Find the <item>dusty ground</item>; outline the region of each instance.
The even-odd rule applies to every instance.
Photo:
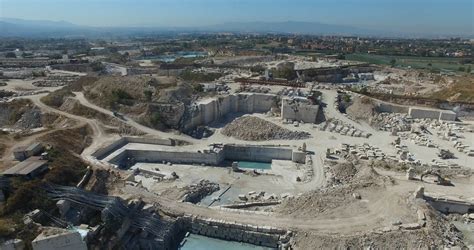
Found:
[[[356,138],[320,130],[314,124],[303,124],[296,128],[291,124],[283,124],[279,118],[260,114],[253,115],[256,119],[280,126],[285,131],[303,131],[311,136],[300,140],[276,139],[271,144],[288,145],[295,149],[306,143],[308,151],[313,152],[313,179],[307,183],[297,183],[291,172],[297,173],[297,166],[293,165],[257,177],[242,173],[233,173],[228,168],[138,163],[136,167],[157,168],[166,173],[176,172],[180,179],[173,181],[157,181],[152,178],[136,177],[143,187],[126,185],[120,180],[126,172],[117,173],[97,172],[89,189],[129,198],[142,197],[145,201],[158,204],[160,208],[170,213],[179,215],[186,214],[247,224],[271,226],[295,231],[294,244],[296,249],[364,247],[384,248],[388,245],[403,248],[438,247],[452,242],[461,245],[456,232],[443,217],[428,208],[421,201],[412,199],[412,192],[422,184],[427,191],[449,195],[462,195],[473,198],[472,179],[453,179],[454,187],[442,187],[429,182],[405,181],[403,172],[386,169],[373,169],[362,164],[329,165],[336,181],[327,179],[323,168],[326,149],[339,147],[341,143],[360,144],[367,143],[378,147],[388,154],[395,154],[397,149],[391,144],[395,138],[387,132],[377,131],[364,122],[355,122],[337,111],[332,104],[337,94],[335,90],[323,90],[323,101],[328,104],[324,114],[329,118],[336,118],[359,129],[374,134],[369,138]],[[92,158],[91,153],[102,146],[118,138],[112,112],[89,101],[83,93],[77,92],[61,107],[49,107],[40,100],[43,95],[25,97],[44,113],[51,113],[63,118],[50,130],[19,139],[8,136],[0,136],[0,151],[3,144],[2,164],[10,164],[13,145],[26,145],[37,139],[62,144],[76,154],[82,154],[83,159],[97,167],[111,169],[110,165]],[[234,201],[238,195],[252,191],[281,194],[292,193],[282,198],[282,203],[270,209],[273,213],[266,215],[226,211],[179,202],[183,188],[204,178],[220,184],[221,190],[231,186],[218,205]],[[159,131],[144,126],[125,116],[117,122],[147,135],[185,140],[191,144],[175,148],[182,151],[205,149],[212,143],[249,143],[241,139],[224,136],[221,127],[216,128],[217,132],[209,138],[197,140],[184,135]],[[423,209],[429,218],[425,227],[412,231],[397,230],[381,233],[383,229],[393,226],[394,222],[409,223],[417,222],[416,209]],[[437,151],[409,144],[408,149],[419,159],[429,163],[436,155]],[[101,94],[114,79],[110,79],[88,90],[92,101],[100,100]],[[143,88],[148,87],[141,85],[129,90],[139,101],[144,98]],[[472,167],[468,158],[460,157],[452,161],[464,167]],[[180,93],[171,91],[159,96],[173,99],[181,97]],[[67,140],[69,133],[78,130],[82,136],[73,140]],[[160,146],[143,144],[125,146],[152,149]],[[370,110],[366,107],[354,111],[364,115]],[[265,141],[253,141],[253,145],[269,144]],[[466,133],[467,141],[473,135]],[[438,140],[439,145],[445,143]]]

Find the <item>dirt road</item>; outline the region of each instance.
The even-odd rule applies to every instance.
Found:
[[[163,138],[168,138],[182,140],[190,142],[198,143],[198,140],[186,135],[178,135],[172,134],[168,132],[164,132],[153,129],[143,125],[136,122],[132,119],[125,116],[123,116],[123,119],[119,119],[128,125],[138,130],[147,134],[157,136]],[[74,99],[79,100],[80,104],[87,107],[110,116],[114,116],[114,113],[111,111],[98,106],[92,103],[87,100],[82,92],[73,92],[75,95]]]
[[[337,233],[348,234],[365,232],[380,228],[391,226],[394,221],[402,219],[403,223],[417,223],[416,213],[413,212],[406,203],[407,198],[417,187],[416,183],[405,185],[394,185],[378,191],[364,194],[362,200],[353,202],[357,205],[352,205],[340,207],[323,214],[316,214],[312,217],[298,217],[280,214],[268,215],[241,213],[237,211],[226,211],[213,208],[209,208],[167,199],[157,195],[150,198],[158,203],[160,208],[172,214],[179,215],[191,215],[203,218],[209,218],[231,222],[261,226],[265,225],[288,230],[312,231],[322,233]],[[143,196],[144,192],[137,191],[137,195]],[[361,207],[361,209],[354,209],[354,206]]]

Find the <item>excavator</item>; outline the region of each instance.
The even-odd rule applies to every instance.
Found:
[[[422,182],[424,177],[428,175],[434,176],[438,179],[434,182],[437,182],[438,185],[451,186],[453,185],[451,181],[447,178],[442,177],[439,171],[431,169],[427,170],[426,170],[421,174],[420,179]]]

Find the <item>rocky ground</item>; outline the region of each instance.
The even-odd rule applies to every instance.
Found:
[[[260,118],[249,116],[245,116],[238,118],[223,128],[221,132],[227,136],[232,137],[243,140],[252,141],[277,140],[297,140],[306,139],[310,137],[308,133],[304,132],[292,131],[288,130],[268,121],[266,121]]]
[[[294,198],[287,199],[274,209],[274,212],[284,215],[290,215],[296,218],[311,218],[316,217],[329,218],[336,214],[341,218],[352,215],[355,211],[365,211],[369,214],[373,207],[368,203],[377,202],[387,195],[391,196],[390,201],[394,211],[385,211],[384,217],[393,217],[393,226],[397,223],[409,223],[418,210],[422,210],[426,217],[426,225],[420,229],[410,230],[403,230],[395,226],[383,233],[375,231],[362,232],[355,234],[344,234],[330,235],[307,231],[297,232],[292,240],[294,249],[322,249],[326,248],[345,249],[351,248],[360,249],[364,248],[383,249],[389,246],[394,249],[403,248],[407,249],[420,248],[436,248],[440,246],[463,246],[462,235],[449,221],[446,217],[432,208],[423,201],[415,200],[410,196],[393,195],[389,190],[397,186],[397,182],[392,178],[380,175],[369,166],[359,164],[355,165],[348,163],[338,163],[329,165],[327,173],[328,179],[338,179],[338,182],[329,182],[327,188],[308,192]]]
[[[373,117],[376,112],[375,107],[373,103],[369,98],[365,97],[357,97],[353,96],[352,99],[353,103],[346,109],[347,114],[356,120],[360,120],[369,121],[369,119]]]

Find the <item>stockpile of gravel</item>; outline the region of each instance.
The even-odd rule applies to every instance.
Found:
[[[275,124],[259,118],[250,116],[245,116],[236,119],[222,129],[221,133],[227,136],[236,138],[242,140],[252,141],[275,140],[295,140],[306,139],[310,137],[308,132],[291,131],[287,129],[281,127]]]
[[[368,121],[376,114],[375,109],[375,107],[372,100],[366,97],[362,97],[360,98],[354,97],[353,99],[353,103],[348,107],[347,107],[346,111],[349,116],[356,120],[361,120]]]

